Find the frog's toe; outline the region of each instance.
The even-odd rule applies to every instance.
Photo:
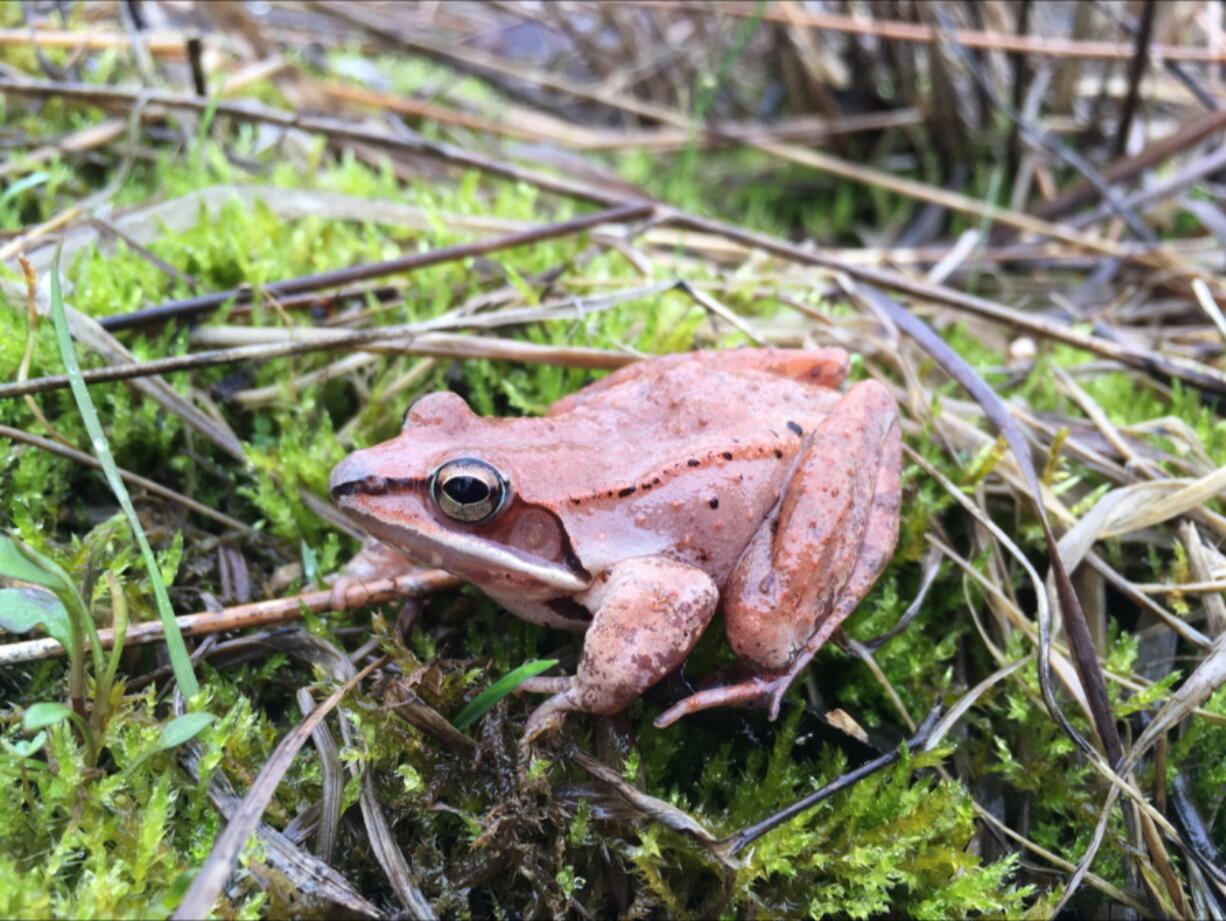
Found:
[[[329,608],[334,611],[345,611],[350,607],[349,598],[350,593],[362,585],[361,581],[348,574],[341,574],[335,578],[331,585],[331,590],[329,598]]]
[[[653,725],[659,728],[664,728],[683,717],[700,711],[722,706],[768,707],[770,720],[774,720],[777,716],[781,699],[790,685],[792,676],[788,674],[774,676],[755,676],[738,683],[718,686],[697,692],[679,701],[655,719]]]
[[[520,741],[520,750],[527,750],[538,738],[558,732],[564,723],[567,712],[577,709],[572,697],[572,687],[569,683],[572,679],[566,679],[568,684],[566,689],[555,694],[537,707],[529,717]]]

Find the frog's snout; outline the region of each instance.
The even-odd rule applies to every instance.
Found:
[[[365,458],[361,456],[361,452],[354,452],[343,459],[331,470],[329,487],[333,500],[358,492],[377,491],[378,483],[382,482],[383,478],[375,476]]]

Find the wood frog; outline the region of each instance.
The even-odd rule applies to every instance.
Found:
[[[900,434],[896,403],[886,388],[871,379],[838,391],[849,365],[844,350],[745,349],[678,354],[634,363],[554,404],[543,418],[481,418],[453,392],[434,392],[412,403],[398,437],[346,457],[330,474],[333,501],[378,541],[356,557],[333,589],[338,602],[357,580],[396,574],[413,560],[443,568],[475,584],[510,612],[535,623],[586,633],[575,676],[534,680],[528,689],[553,692],[529,719],[526,740],[558,727],[567,711],[616,713],[682,663],[719,606],[740,668],[730,683],[700,691],[672,707],[655,721],[661,727],[688,713],[718,705],[766,705],[773,718],[790,683],[871,587],[895,548],[900,497]]]

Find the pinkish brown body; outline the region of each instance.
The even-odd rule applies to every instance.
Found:
[[[353,562],[335,589],[405,566],[405,555],[463,576],[522,619],[587,633],[576,676],[536,681],[556,693],[532,715],[528,737],[556,725],[566,711],[617,712],[683,661],[721,603],[731,645],[751,674],[746,681],[701,692],[669,710],[656,723],[664,726],[682,714],[718,704],[768,702],[774,713],[788,684],[870,588],[894,549],[899,519],[900,444],[896,405],[886,389],[869,380],[840,393],[848,358],[842,350],[742,350],[677,354],[633,364],[553,405],[545,418],[480,418],[459,397],[447,392],[429,394],[412,405],[399,437],[347,457],[331,473],[332,494],[340,507],[386,546],[372,545]]]

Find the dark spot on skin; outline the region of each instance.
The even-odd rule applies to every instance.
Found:
[[[803,430],[801,426],[793,421],[788,421],[787,426],[792,432],[799,436],[803,436]]]
[[[622,489],[618,491],[617,495],[620,497],[625,497],[633,494],[636,490],[636,486],[630,486]]]
[[[639,488],[645,491],[650,490],[653,484],[649,482],[647,483],[640,484]]]
[[[552,612],[560,617],[570,621],[581,622],[589,622],[592,616],[586,607],[569,597],[561,597],[546,601],[546,607]]]
[[[774,453],[775,459],[780,459],[783,457],[783,453],[780,449],[775,449]]]
[[[581,504],[582,500],[579,498],[573,498],[570,500],[572,504],[577,506]]]
[[[687,461],[687,465],[691,467],[696,467],[700,465],[700,461],[696,459],[692,458]]]
[[[698,557],[699,562],[706,563],[711,559],[710,554],[704,550],[698,552]]]
[[[719,501],[717,497],[712,497],[708,503],[710,508],[715,509],[719,508]]]
[[[772,519],[770,527],[772,536],[773,536],[777,533],[780,523],[778,518]]]
[[[733,458],[733,454],[727,451],[722,453],[722,457],[727,461],[731,461]]]
[[[659,477],[654,477],[651,484],[655,485],[659,484],[661,481]]]
[[[654,671],[654,662],[653,658],[645,654],[640,653],[634,656],[634,664],[640,671],[649,673]]]

